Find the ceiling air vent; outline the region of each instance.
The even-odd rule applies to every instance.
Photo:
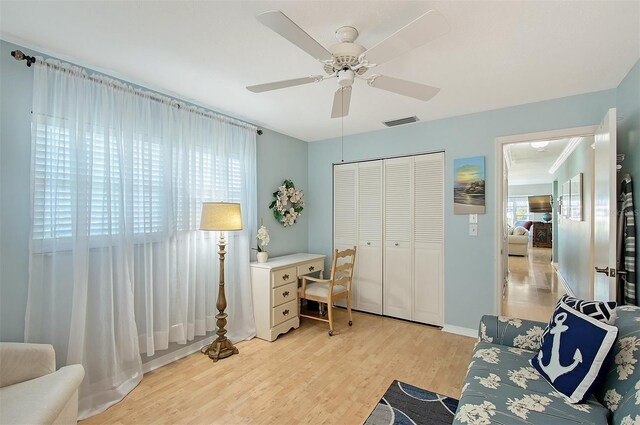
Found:
[[[407,124],[414,123],[418,121],[420,121],[419,120],[416,115],[411,117],[401,118],[399,119],[387,121],[383,122],[384,125],[388,127],[392,127]]]

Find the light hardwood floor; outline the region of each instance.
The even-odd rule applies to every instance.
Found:
[[[362,424],[394,379],[447,395],[459,398],[475,339],[446,333],[432,327],[355,312],[353,327],[348,327],[345,310],[336,309],[336,335],[329,337],[327,324],[304,319],[300,328],[280,337],[273,343],[255,339],[238,343],[240,354],[214,363],[202,354],[196,353],[145,375],[141,383],[126,398],[103,413],[81,422],[81,424],[238,424],[242,423],[293,424]]]
[[[503,298],[503,315],[548,322],[558,299],[566,293],[562,285],[559,281],[555,270],[551,264],[551,248],[538,248],[529,246],[529,253],[527,257],[509,256],[509,263],[510,277]]]

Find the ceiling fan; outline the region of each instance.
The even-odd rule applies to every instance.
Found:
[[[434,97],[441,89],[423,84],[378,74],[362,76],[370,69],[437,38],[449,31],[450,27],[445,17],[434,9],[425,13],[370,49],[365,48],[355,42],[359,32],[351,26],[340,27],[335,33],[338,42],[327,50],[282,12],[275,10],[262,13],[256,17],[263,24],[321,62],[327,75],[317,75],[250,86],[246,87],[249,91],[257,93],[290,87],[337,78],[340,88],[335,92],[331,116],[333,118],[348,116],[353,82],[356,78],[366,80],[369,86],[425,101]]]

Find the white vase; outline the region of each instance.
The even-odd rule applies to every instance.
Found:
[[[257,259],[258,263],[266,263],[268,259],[268,253],[267,251],[257,252]]]

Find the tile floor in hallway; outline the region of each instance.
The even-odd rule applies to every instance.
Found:
[[[538,248],[529,246],[528,256],[523,257],[517,256],[509,256],[509,280],[503,295],[503,315],[548,322],[558,299],[566,292],[558,278],[555,270],[551,263],[552,248]]]

